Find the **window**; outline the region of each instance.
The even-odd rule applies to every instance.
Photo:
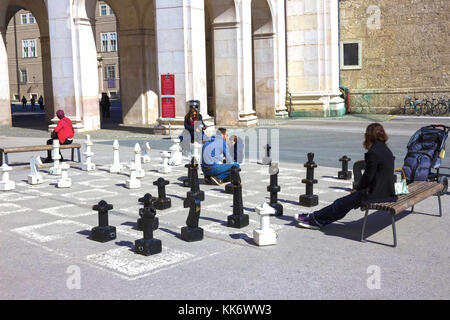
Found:
[[[102,33],[101,36],[101,51],[103,52],[107,52],[108,50],[108,34],[106,33]]]
[[[362,65],[362,58],[361,41],[357,40],[358,41],[342,41],[340,50],[341,52],[341,69],[361,69]]]
[[[117,92],[115,91],[110,91],[110,98],[113,99],[117,99],[118,95],[117,97]]]
[[[20,101],[20,96],[18,94],[14,94],[14,100],[16,101]]]
[[[32,13],[29,13],[29,23],[31,24],[35,23],[35,19]]]
[[[21,24],[28,24],[28,14],[21,14]]]
[[[117,36],[115,32],[111,32],[113,33],[110,33],[110,51],[113,52],[117,51]]]
[[[23,58],[28,58],[35,57],[37,56],[36,51],[36,40],[22,40],[23,56]]]
[[[109,7],[105,4],[100,4],[100,16],[106,16],[107,14],[107,7]]]
[[[23,84],[27,83],[27,70],[25,69],[26,70],[21,69],[20,72],[20,82]]]
[[[108,65],[107,67],[106,65],[105,72],[106,80],[112,80],[116,78],[115,65]]]
[[[114,15],[114,13],[112,9],[113,8],[109,8],[109,13],[110,15]]]

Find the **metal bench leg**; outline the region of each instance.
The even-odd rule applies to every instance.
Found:
[[[395,215],[391,214],[392,222],[393,233],[394,241],[394,247],[398,246],[397,245],[397,239],[396,235],[395,222],[394,216]]]
[[[3,165],[3,152],[0,152],[0,165]]]
[[[8,165],[9,164],[8,155],[7,153],[4,154],[5,158],[5,163]]]
[[[369,210],[366,210],[364,219],[363,224],[361,235],[361,242],[365,242],[364,237],[365,228],[368,215]]]
[[[439,216],[442,217],[442,214],[441,201],[440,195],[438,193],[438,197],[439,211]]]
[[[411,213],[415,212],[414,211],[414,204],[411,209]]]
[[[71,149],[71,160],[73,163],[74,159],[74,149]]]
[[[81,155],[80,148],[77,148],[77,150],[78,162],[81,163]]]

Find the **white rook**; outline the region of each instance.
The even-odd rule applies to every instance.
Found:
[[[70,167],[67,163],[65,163],[61,165],[62,174],[61,179],[58,180],[57,185],[58,188],[69,188],[72,186],[72,182],[68,175],[68,171]]]
[[[61,168],[59,160],[61,159],[60,152],[59,150],[60,144],[58,139],[54,139],[53,142],[52,156],[53,162],[53,167],[51,167],[49,171],[51,175],[60,175],[61,173]]]
[[[95,170],[95,164],[91,162],[91,158],[94,154],[91,150],[91,146],[93,145],[92,141],[90,139],[90,135],[86,135],[85,148],[86,151],[84,153],[86,162],[82,164],[82,170],[86,171],[90,171]]]
[[[172,166],[177,166],[182,165],[182,159],[183,161],[180,143],[180,139],[176,138],[172,140],[175,143],[170,147],[171,155],[169,161],[168,159],[168,164]]]
[[[41,158],[38,156],[33,156],[30,161],[30,175],[28,175],[28,183],[32,185],[40,184],[43,183],[43,179],[42,175],[39,174],[38,167],[42,166]]]
[[[14,181],[10,181],[9,178],[9,172],[12,171],[12,168],[10,167],[5,163],[0,167],[0,172],[1,170],[2,174],[0,182],[0,190],[2,191],[6,191],[15,189],[15,185]]]
[[[168,160],[170,156],[170,153],[165,151],[161,152],[160,152],[162,163],[161,161],[161,166],[158,171],[158,172],[163,173],[169,173],[171,172],[171,168],[168,164]]]
[[[113,163],[110,168],[110,173],[120,173],[122,169],[122,165],[120,164],[119,151],[119,144],[117,140],[114,140],[113,147]]]
[[[270,215],[275,214],[275,209],[270,206],[266,203],[264,203],[255,208],[256,212],[260,215],[260,221],[261,225],[259,229],[255,229],[253,233],[255,243],[260,246],[275,245],[276,243],[277,234],[275,232],[270,226]]]
[[[141,148],[139,144],[140,143],[136,143],[134,148],[135,156],[134,164],[136,167],[136,176],[139,178],[141,178],[145,176],[145,172],[142,168],[141,161]]]
[[[128,165],[128,167],[130,171],[130,176],[129,174],[130,179],[126,181],[126,187],[129,189],[133,189],[140,188],[141,186],[141,182],[138,178],[137,180],[137,168],[135,164],[130,164],[132,165]]]
[[[144,151],[142,155],[141,154],[141,159],[142,163],[150,163],[150,151],[151,149],[148,141],[144,144],[144,148],[145,147],[143,151]]]

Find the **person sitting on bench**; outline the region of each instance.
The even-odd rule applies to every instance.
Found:
[[[239,164],[235,162],[227,149],[227,144],[228,134],[226,128],[219,128],[214,136],[212,136],[209,141],[205,142],[202,149],[202,160],[201,167],[207,184],[215,183],[217,186],[229,180],[230,172],[227,172],[230,168],[234,166],[239,168]]]
[[[67,116],[66,118],[63,110],[59,110],[55,113],[59,120],[56,127],[51,134],[51,139],[47,140],[47,145],[53,145],[53,139],[58,139],[61,145],[67,145],[73,143],[74,131],[72,122]],[[47,150],[47,158],[43,160],[44,163],[48,163],[52,162],[51,154],[51,150]],[[60,150],[61,162],[63,159],[62,155]]]
[[[351,190],[349,195],[343,197],[336,200],[330,205],[310,214],[301,213],[296,215],[299,227],[317,230],[324,226],[341,219],[351,210],[360,207],[362,204],[374,202],[393,202],[397,200],[394,188],[394,156],[386,144],[388,137],[382,125],[378,123],[372,123],[366,128],[365,139],[363,143],[364,148],[368,150],[365,156],[366,169],[359,183],[354,190]]]

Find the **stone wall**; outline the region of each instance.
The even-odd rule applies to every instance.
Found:
[[[360,40],[362,47],[362,64],[361,69],[348,70],[341,70],[341,84],[350,89],[350,96],[351,112],[360,113],[399,113],[407,95],[422,98],[438,98],[444,95],[450,98],[450,83],[449,79],[450,69],[450,35],[448,22],[450,18],[450,0],[403,0],[399,1],[379,0],[340,0],[340,41]]]

